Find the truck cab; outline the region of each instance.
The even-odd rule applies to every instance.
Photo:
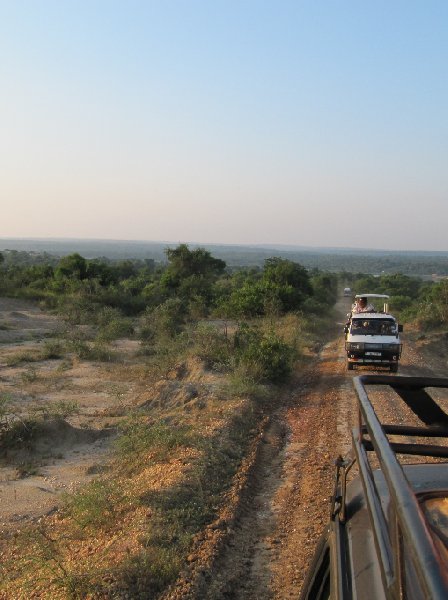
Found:
[[[402,330],[402,326],[398,324],[394,316],[389,313],[387,300],[390,296],[382,294],[357,294],[354,300],[365,299],[366,310],[360,309],[355,302],[345,327],[345,348],[347,355],[347,368],[352,371],[356,366],[365,366],[386,367],[392,372],[397,372],[402,349],[402,345],[399,334]],[[383,302],[382,310],[377,311],[372,302],[378,303],[379,300]]]

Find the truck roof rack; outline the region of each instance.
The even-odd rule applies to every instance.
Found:
[[[379,556],[382,577],[391,597],[407,597],[404,589],[405,571],[412,570],[416,588],[423,597],[442,600],[448,597],[448,575],[446,562],[442,560],[422,505],[396,454],[443,458],[448,458],[448,447],[440,442],[448,439],[448,415],[428,392],[428,388],[448,388],[448,378],[404,377],[398,376],[366,375],[354,378],[354,384],[358,399],[358,425],[353,431],[353,446]],[[397,425],[381,423],[365,389],[370,386],[386,386],[395,391],[397,395],[418,418],[422,425]],[[388,509],[384,508],[384,491],[380,494],[378,481],[374,474],[370,459],[376,457],[386,486],[388,498]],[[406,440],[395,442],[387,436],[404,436],[419,439],[421,443]],[[431,443],[421,438],[439,438],[439,442]],[[448,481],[447,477],[445,497],[448,497]]]
[[[365,293],[364,294],[360,293],[362,294],[357,294],[356,293],[355,298],[379,298],[388,299],[391,297],[390,296],[385,294]]]

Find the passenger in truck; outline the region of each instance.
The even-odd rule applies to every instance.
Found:
[[[368,303],[366,297],[362,297],[356,299],[355,303],[352,308],[352,312],[354,313],[369,312],[374,312],[374,308],[372,304]]]

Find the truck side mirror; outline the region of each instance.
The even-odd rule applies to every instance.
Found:
[[[399,333],[403,332],[403,326],[402,324],[398,324],[398,332],[401,332]]]

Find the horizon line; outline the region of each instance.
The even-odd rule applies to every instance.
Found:
[[[96,242],[145,244],[176,245],[184,244],[188,245],[203,246],[237,247],[244,248],[271,249],[307,250],[326,250],[330,251],[334,250],[360,252],[358,251],[371,252],[410,253],[448,253],[448,250],[426,250],[420,249],[412,250],[364,247],[338,246],[313,246],[293,244],[269,242],[263,243],[241,243],[209,242],[156,240],[130,239],[66,237],[42,237],[36,236],[24,237],[6,237],[0,236],[0,241],[5,241],[9,240],[14,241],[65,242],[75,241],[78,242]]]

